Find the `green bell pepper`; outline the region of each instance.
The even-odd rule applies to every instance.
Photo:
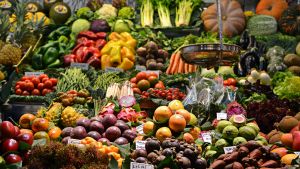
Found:
[[[57,58],[58,60],[59,55],[59,51],[54,47],[49,47],[43,56],[43,64],[45,65],[49,65],[55,61]]]
[[[63,43],[67,44],[69,41],[69,39],[65,36],[63,35],[59,37],[58,41],[59,43]]]
[[[60,36],[64,35],[62,36],[69,36],[70,32],[71,34],[71,30],[68,26],[64,26],[62,27],[61,27],[53,31],[49,34],[48,39],[53,40],[57,40]]]
[[[42,62],[43,55],[38,53],[35,53],[32,57],[32,67],[37,70],[43,69],[43,60]]]
[[[56,59],[56,60],[46,67],[49,68],[56,68],[62,65],[62,62],[58,59]]]
[[[58,41],[49,41],[48,43],[41,47],[38,53],[45,54],[48,49],[48,48],[53,47],[58,47],[59,43]]]

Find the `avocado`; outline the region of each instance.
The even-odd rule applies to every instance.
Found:
[[[51,7],[49,15],[52,20],[53,20],[55,24],[64,24],[68,19],[71,15],[71,10],[70,8],[66,3],[62,2],[58,2],[56,3]]]
[[[49,12],[49,11],[54,4],[58,2],[62,2],[64,0],[43,0],[43,4],[45,11],[45,12]]]
[[[28,2],[26,5],[26,9],[27,11],[32,13],[41,12],[43,10],[41,5],[39,3],[35,2]]]

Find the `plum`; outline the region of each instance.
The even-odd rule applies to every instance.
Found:
[[[124,145],[128,143],[128,140],[127,139],[123,137],[120,137],[118,138],[113,142],[119,145]]]
[[[122,131],[120,132],[123,132],[128,129],[129,129],[129,127],[125,122],[121,120],[117,120],[116,124],[114,125],[117,127]]]
[[[134,131],[130,129],[126,130],[125,130],[122,135],[124,137],[127,139],[128,139],[129,142],[133,142],[136,137],[137,137],[137,133]]]
[[[151,139],[147,141],[145,145],[145,146],[147,153],[154,152],[156,150],[158,150],[159,152],[160,148],[160,142],[157,140],[155,140]]]
[[[96,131],[91,131],[89,132],[88,132],[87,136],[94,138],[95,140],[99,140],[101,137],[101,135]]]
[[[96,117],[92,117],[91,120],[90,118],[91,122],[96,121],[100,122],[101,124],[103,120],[103,117],[99,116],[94,116]]]
[[[115,115],[111,114],[106,114],[104,117],[102,122],[105,128],[107,128],[111,126],[115,125],[115,124],[117,121],[117,119]]]
[[[71,134],[73,130],[73,128],[71,127],[67,127],[63,129],[61,135],[63,137],[71,136]]]
[[[138,157],[135,161],[138,163],[146,163],[147,162],[147,158],[143,157]]]
[[[139,157],[147,157],[147,151],[143,149],[137,149],[135,150],[134,150],[131,156],[134,160],[135,159]]]
[[[89,130],[92,131],[96,131],[101,134],[104,132],[104,127],[102,123],[97,121],[94,121],[90,123]]]
[[[75,139],[82,139],[86,137],[87,135],[86,129],[85,128],[81,126],[76,126],[78,127],[73,128],[73,130],[71,134],[71,137]]]
[[[76,121],[76,125],[79,126],[85,127],[87,130],[89,127],[91,122],[90,119],[89,119],[85,117],[83,118],[81,118]]]
[[[114,141],[121,136],[121,131],[118,127],[114,126],[112,126],[108,128],[105,133],[105,137],[110,141]]]
[[[108,145],[110,145],[110,141],[106,138],[100,138],[98,141],[98,142],[105,143]]]

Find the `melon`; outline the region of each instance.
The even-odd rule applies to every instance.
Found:
[[[244,127],[239,128],[239,134],[242,138],[243,137],[248,140],[252,140],[256,138],[254,137],[256,137],[258,133],[256,133],[256,132],[252,127],[246,126],[242,126]]]
[[[265,15],[256,15],[252,17],[251,17],[248,22],[247,25],[247,29],[248,29],[250,34],[255,36],[258,35],[268,35],[273,34],[277,32],[277,22],[275,18],[271,16]]]
[[[229,144],[225,139],[220,139],[216,141],[215,146],[215,147],[219,149],[219,148],[222,149],[224,148],[222,147],[226,147],[230,145]]]
[[[257,132],[255,133],[259,133],[260,131],[260,129],[258,125],[254,123],[248,123],[245,125],[251,127]]]
[[[234,138],[233,142],[233,146],[235,146],[246,143],[247,141],[245,138],[241,137],[237,137],[235,138]]]
[[[246,117],[245,116],[241,114],[242,115],[235,115],[231,116],[230,120],[229,120],[234,126],[239,127],[244,126],[246,123]]]
[[[232,125],[230,125],[228,126],[223,129],[222,136],[223,138],[232,140],[236,137],[238,136],[239,132],[238,128]]]
[[[232,125],[232,123],[226,120],[221,120],[223,121],[219,121],[216,128],[218,132],[222,133],[224,128],[230,125]]]

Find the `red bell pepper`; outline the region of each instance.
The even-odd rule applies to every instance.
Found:
[[[64,58],[64,64],[65,66],[69,66],[72,62],[75,62],[76,55],[72,54],[67,54],[69,55],[65,55]]]
[[[94,32],[90,31],[82,31],[84,32],[80,32],[77,36],[77,38],[85,37],[92,40],[97,40],[98,38],[98,37]]]
[[[76,44],[82,44],[84,42],[89,40],[89,39],[85,37],[80,37],[82,38],[78,38],[76,42],[78,43]]]
[[[105,46],[107,42],[105,41],[107,40],[102,39],[98,39],[95,44],[95,47],[99,49],[100,50]]]
[[[92,66],[96,68],[101,68],[101,59],[100,61],[99,57],[93,56],[89,58],[87,62],[90,66]]]
[[[76,52],[75,54],[76,56],[76,60],[75,58],[76,62],[80,63],[84,63],[84,59],[88,54],[88,47],[82,46],[84,47],[80,47]]]
[[[100,32],[96,33],[96,35],[98,38],[99,39],[106,39],[107,33],[105,32]]]

